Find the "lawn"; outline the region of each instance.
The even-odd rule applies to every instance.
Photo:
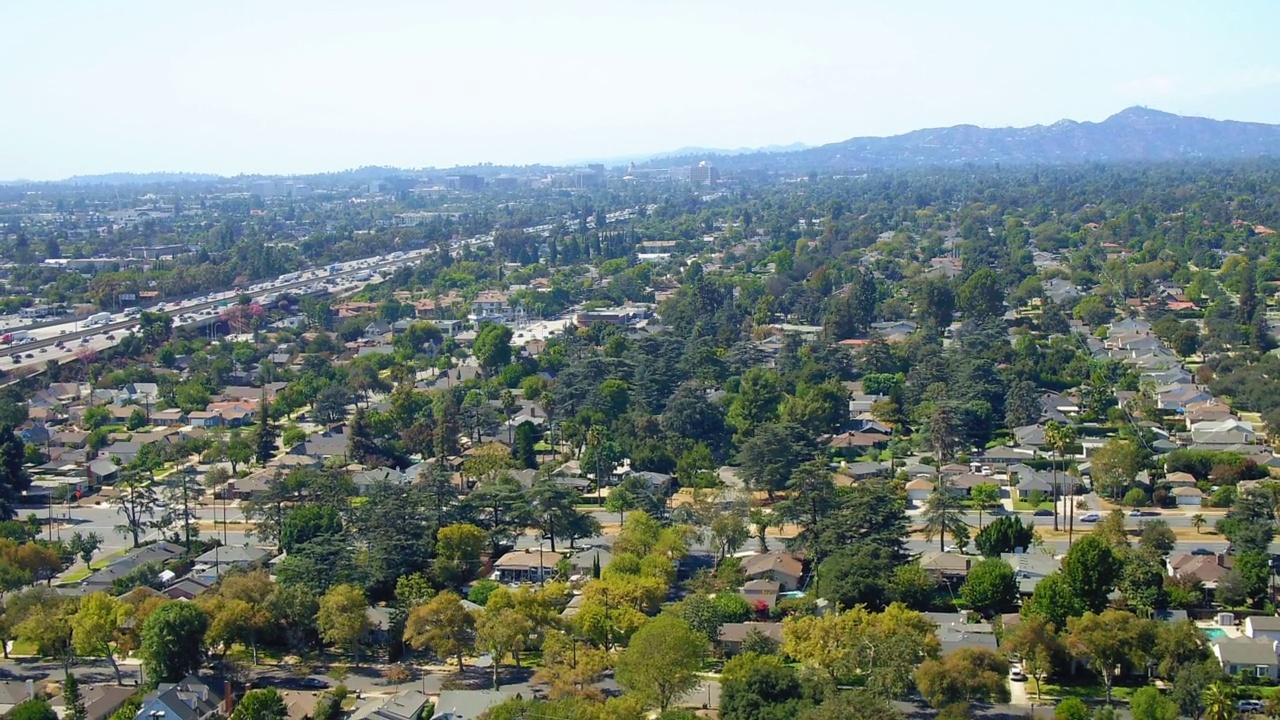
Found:
[[[1042,509],[1053,511],[1054,507],[1052,500],[1042,502],[1038,505],[1034,505],[1022,499],[1018,499],[1014,501],[1014,508],[1018,511],[1032,511]]]
[[[1105,699],[1106,692],[1104,686],[1100,683],[1091,683],[1075,685],[1062,685],[1049,682],[1045,682],[1042,693],[1044,698],[1056,698],[1077,697],[1081,699]],[[1143,686],[1133,687],[1113,685],[1112,690],[1112,696],[1114,700],[1128,700],[1132,694]],[[1034,688],[1028,686],[1028,693],[1029,697],[1035,697]],[[1029,682],[1034,687],[1035,682],[1032,678]]]

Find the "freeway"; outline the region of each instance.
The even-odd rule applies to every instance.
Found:
[[[408,252],[397,258],[374,257],[342,263],[340,272],[325,275],[322,269],[307,270],[297,279],[285,282],[278,280],[261,283],[241,293],[229,292],[211,294],[210,299],[157,305],[143,310],[164,313],[177,319],[189,315],[195,317],[190,321],[177,323],[192,325],[210,322],[216,319],[217,314],[204,317],[200,315],[240,296],[246,296],[255,299],[325,283],[329,279],[350,280],[330,288],[336,290],[349,290],[371,280],[374,273],[413,262],[426,253],[426,248]],[[81,320],[65,321],[29,330],[35,339],[25,343],[0,346],[0,356],[8,356],[1,368],[7,370],[33,365],[42,369],[48,361],[63,362],[72,360],[80,349],[99,351],[116,345],[116,332],[124,332],[137,326],[137,318],[116,313],[108,323],[81,329]],[[468,241],[472,244],[484,241],[482,237]],[[18,362],[10,361],[15,355]]]

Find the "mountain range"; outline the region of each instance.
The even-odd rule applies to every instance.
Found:
[[[1092,162],[1151,162],[1189,160],[1232,160],[1280,157],[1280,125],[1219,120],[1185,116],[1133,106],[1096,123],[1067,120],[1021,128],[986,128],[970,125],[923,129],[888,137],[857,137],[827,145],[807,146],[801,143],[760,148],[718,149],[689,147],[665,153],[640,154],[593,160],[615,168],[633,163],[650,167],[690,165],[707,159],[723,170],[757,170],[798,173],[816,172],[854,172],[866,169],[974,165],[1070,164]],[[105,175],[77,176],[62,182],[84,184],[128,184],[218,181],[225,178],[201,173],[113,173]],[[399,174],[413,175],[443,171],[432,167],[415,170],[372,167],[307,177],[347,180],[380,179]],[[520,173],[531,168],[486,165],[451,169],[490,175],[506,172]],[[543,165],[535,168],[548,171],[554,168]],[[586,159],[570,165],[587,164]]]
[[[1090,162],[1168,161],[1194,159],[1243,159],[1280,156],[1280,125],[1215,120],[1207,118],[1182,116],[1141,107],[1130,107],[1098,123],[1063,120],[1052,124],[1017,128],[984,128],[968,125],[919,130],[891,137],[861,137],[791,152],[762,152],[727,155],[686,154],[678,160],[694,162],[708,158],[723,169],[761,169],[798,172],[819,171],[846,171],[875,168],[975,164],[1059,164]],[[646,163],[654,166],[672,163],[670,157]]]

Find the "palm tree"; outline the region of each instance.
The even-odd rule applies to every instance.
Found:
[[[935,490],[926,502],[922,516],[924,520],[924,529],[926,540],[931,541],[936,535],[939,539],[939,549],[945,552],[945,538],[947,534],[955,535],[956,529],[965,525],[963,518],[964,507],[959,496],[951,492],[945,478],[941,478]]]
[[[1204,515],[1200,513],[1196,513],[1191,517],[1190,522],[1196,530],[1198,535],[1202,532],[1202,528],[1208,523]]]
[[[1053,451],[1053,455],[1058,462],[1064,457],[1066,448],[1075,441],[1075,432],[1073,428],[1051,420],[1045,427],[1045,444]],[[1054,531],[1059,531],[1058,512],[1058,499],[1061,489],[1058,477],[1058,464],[1055,460],[1052,464],[1053,482],[1053,505]]]
[[[983,511],[989,509],[993,509],[1000,506],[1000,493],[998,485],[985,483],[974,486],[970,492],[970,500],[973,507],[979,512],[979,530],[983,529]]]
[[[1235,720],[1240,717],[1236,704],[1236,693],[1232,687],[1222,682],[1215,682],[1206,689],[1203,695],[1203,701],[1205,709],[1202,720]]]

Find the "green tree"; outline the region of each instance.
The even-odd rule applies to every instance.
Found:
[[[494,690],[499,688],[499,668],[502,661],[508,654],[512,656],[515,664],[519,668],[519,653],[524,649],[534,631],[533,623],[524,615],[514,608],[504,608],[494,611],[486,611],[480,614],[476,622],[476,647],[489,653],[492,657],[493,679]]]
[[[1235,720],[1240,716],[1236,706],[1237,698],[1237,690],[1228,682],[1222,682],[1215,682],[1207,687],[1203,693],[1202,700],[1204,709],[1203,720]]]
[[[1141,527],[1139,546],[1155,552],[1162,556],[1168,555],[1173,549],[1176,543],[1176,536],[1167,521],[1157,519],[1142,522]]]
[[[960,590],[960,597],[966,607],[977,611],[985,617],[990,617],[996,614],[1006,612],[1016,604],[1018,595],[1018,585],[1012,567],[1001,559],[991,558],[980,561],[971,567],[966,580]]]
[[[619,685],[642,700],[647,705],[665,713],[673,702],[695,687],[698,682],[697,674],[707,651],[706,638],[673,615],[662,615],[647,623],[636,632],[628,646],[619,657],[616,673]]]
[[[483,529],[469,524],[455,524],[441,528],[437,534],[434,571],[438,580],[446,586],[458,586],[471,580],[480,569],[488,537]]]
[[[122,602],[102,592],[96,592],[88,595],[81,600],[78,610],[71,620],[73,646],[79,655],[103,657],[109,661],[116,676],[117,684],[123,684],[114,646],[115,636],[129,615],[129,607]]]
[[[67,720],[86,720],[87,716],[83,699],[80,692],[78,680],[69,668],[64,673],[64,678],[62,692]]]
[[[1006,515],[995,520],[980,531],[976,537],[975,543],[980,553],[987,557],[998,557],[1002,554],[1014,552],[1018,547],[1027,550],[1032,546],[1035,536],[1034,525],[1024,522],[1019,515]]]
[[[1124,505],[1135,509],[1146,506],[1149,500],[1146,492],[1139,488],[1132,488],[1124,495],[1123,502]]]
[[[1053,716],[1054,720],[1092,720],[1093,716],[1088,707],[1082,700],[1076,697],[1068,697],[1057,704],[1055,708]]]
[[[162,605],[151,613],[144,622],[141,633],[141,650],[144,673],[150,683],[176,682],[198,670],[203,663],[204,657],[203,641],[208,625],[208,618],[201,609],[190,603],[173,601]]]
[[[989,268],[982,268],[973,274],[960,288],[958,294],[958,307],[967,319],[976,321],[1003,315],[1004,293],[998,275]]]
[[[925,502],[924,510],[921,516],[926,540],[931,541],[937,536],[939,543],[939,550],[945,550],[945,539],[948,534],[955,536],[963,525],[968,530],[963,518],[964,506],[960,496],[952,491],[943,477],[939,477],[939,481],[935,490]]]
[[[58,716],[47,701],[40,699],[29,699],[15,705],[6,715],[7,720],[58,720]]]
[[[1068,618],[1082,614],[1085,608],[1082,602],[1073,592],[1071,584],[1062,571],[1056,571],[1043,578],[1036,585],[1031,598],[1024,603],[1021,610],[1022,617],[1041,617],[1055,627],[1066,627]]]
[[[514,332],[506,325],[491,323],[482,323],[473,343],[473,353],[480,365],[488,375],[492,375],[500,369],[510,363],[512,354],[510,343]]]
[[[288,716],[288,709],[283,699],[275,688],[249,689],[238,702],[231,716],[231,720],[285,720]]]
[[[1115,587],[1122,569],[1121,561],[1109,545],[1095,534],[1089,534],[1073,545],[1063,560],[1062,571],[1074,597],[1078,598],[1085,608],[1096,613],[1102,612],[1108,605],[1108,596]]]
[[[744,653],[727,662],[721,680],[720,717],[724,720],[790,720],[796,717],[805,703],[801,684],[796,670],[775,657]]]
[[[404,633],[404,642],[416,649],[429,649],[440,659],[456,658],[460,671],[463,667],[463,654],[475,645],[475,619],[462,605],[460,596],[450,591],[444,591],[428,602],[413,609],[407,616]]]
[[[1160,691],[1154,687],[1146,687],[1136,691],[1130,700],[1130,709],[1132,720],[1178,720],[1179,710],[1177,704],[1161,695]]]
[[[915,672],[916,685],[924,699],[934,708],[944,708],[958,703],[991,702],[1005,702],[1010,698],[1006,677],[1009,669],[1008,662],[990,650],[983,648],[962,648],[940,659],[925,660]]]
[[[1054,511],[1054,531],[1059,530],[1058,499],[1061,494],[1061,487],[1058,476],[1058,465],[1065,456],[1066,449],[1076,442],[1075,428],[1051,420],[1045,427],[1045,438],[1046,446],[1050,448],[1058,461],[1052,464]]]
[[[796,470],[816,456],[816,446],[811,435],[795,424],[769,424],[759,425],[754,435],[743,444],[738,456],[741,476],[749,488],[767,493],[772,500],[776,491],[784,489]]]
[[[1036,696],[1039,701],[1043,681],[1062,664],[1067,656],[1065,645],[1056,633],[1054,625],[1041,616],[1028,615],[1011,628],[1006,627],[1003,644],[1012,652],[1016,652],[1020,656],[1022,668],[1036,683]]]
[[[983,522],[982,515],[984,511],[1001,507],[1000,496],[1000,491],[997,485],[989,483],[983,483],[973,487],[970,492],[970,503],[979,512],[979,535],[983,528]]]
[[[15,434],[13,425],[0,425],[0,520],[13,519],[16,515],[16,507],[23,494],[31,486],[31,477],[24,467],[25,459],[25,448],[22,439]]]
[[[264,386],[258,410],[259,421],[255,428],[254,438],[255,458],[258,463],[265,465],[275,454],[277,446],[278,431],[271,419],[271,408]]]
[[[354,663],[358,668],[360,660],[360,643],[370,630],[370,621],[367,615],[368,602],[363,591],[359,587],[349,584],[342,584],[332,587],[320,600],[316,621],[321,637],[328,643],[349,648],[352,653]]]
[[[1108,608],[1099,615],[1092,612],[1068,620],[1068,644],[1074,654],[1088,659],[1089,664],[1102,681],[1106,691],[1106,701],[1110,704],[1116,668],[1125,665],[1131,667],[1143,667],[1153,652],[1156,641],[1155,622],[1141,619],[1128,612]]]

